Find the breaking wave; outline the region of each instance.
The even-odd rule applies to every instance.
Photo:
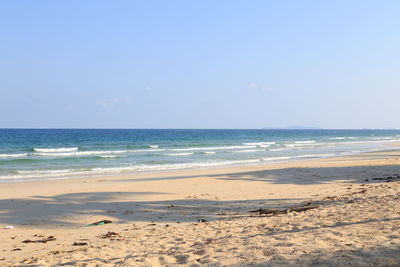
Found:
[[[0,154],[0,158],[16,158],[25,157],[29,154],[25,153],[20,153],[22,154]]]
[[[49,153],[69,152],[78,151],[78,147],[74,147],[70,148],[36,148],[32,149],[36,152]]]

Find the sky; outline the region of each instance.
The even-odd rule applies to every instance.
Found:
[[[400,1],[317,1],[227,0],[209,1],[203,0],[161,1],[22,1],[0,1],[0,128],[245,128],[282,127],[297,125],[339,129],[400,127]]]

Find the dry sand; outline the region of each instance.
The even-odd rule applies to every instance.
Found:
[[[210,170],[199,170],[141,175],[125,175],[87,179],[77,179],[5,184],[0,184],[0,266],[221,266],[348,266],[400,266],[400,150],[389,150],[380,152],[360,154],[349,156],[257,166]],[[259,215],[250,211],[257,209],[298,207],[300,206],[319,206],[308,211],[274,215]],[[112,220],[110,224],[85,227],[85,225],[102,220]],[[12,225],[15,229],[2,229],[7,225]],[[378,181],[372,178],[385,178]]]

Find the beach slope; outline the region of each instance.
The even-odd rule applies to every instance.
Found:
[[[207,170],[192,170],[176,172],[140,175],[124,175],[85,179],[74,179],[0,184],[0,238],[2,245],[0,253],[0,265],[7,266],[182,266],[280,266],[293,265],[337,266],[352,265],[369,266],[376,265],[397,266],[400,262],[400,149],[360,154],[348,156],[263,165]],[[11,225],[14,229],[3,229]]]

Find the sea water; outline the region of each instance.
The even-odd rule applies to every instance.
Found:
[[[0,129],[0,182],[8,182],[93,176],[119,174],[168,171],[172,170],[210,168],[256,164],[266,164],[284,161],[338,156],[391,148],[386,144],[400,141],[400,130],[394,130],[207,130],[162,130],[150,129],[146,130],[128,129]]]

